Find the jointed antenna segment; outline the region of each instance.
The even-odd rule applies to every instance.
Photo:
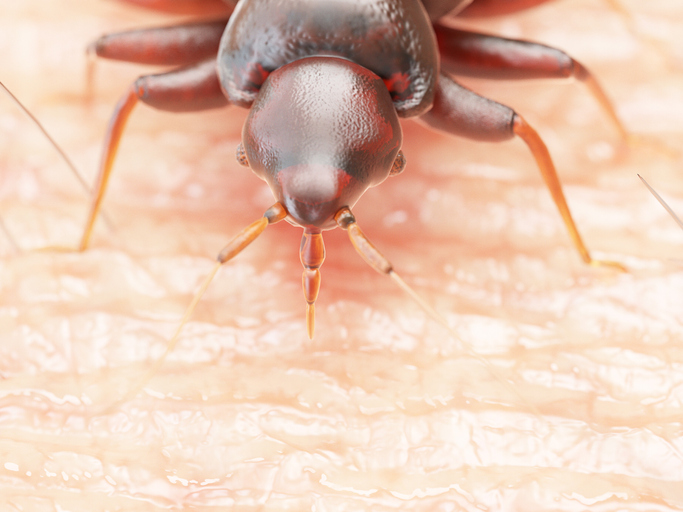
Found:
[[[595,99],[608,117],[624,141],[628,143],[633,142],[632,136],[627,130],[618,115],[612,103],[603,89],[592,73],[578,61],[573,60],[574,72],[574,77],[579,81],[585,84],[591,94]]]

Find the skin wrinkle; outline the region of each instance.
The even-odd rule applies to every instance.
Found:
[[[683,377],[680,300],[683,284],[680,256],[683,234],[635,176],[638,171],[682,214],[680,163],[644,148],[622,151],[612,127],[580,84],[545,82],[508,83],[462,80],[465,84],[518,110],[548,142],[579,228],[590,250],[628,265],[627,275],[582,266],[523,143],[479,144],[430,133],[413,122],[403,122],[406,171],[364,195],[353,210],[360,226],[408,283],[447,319],[462,341],[452,339],[384,278],[361,262],[341,230],[325,233],[326,248],[314,341],[307,341],[298,252],[301,232],[283,222],[268,228],[257,242],[220,271],[172,354],[144,392],[115,411],[106,411],[160,356],[186,306],[222,246],[274,202],[265,184],[234,160],[246,111],[236,108],[210,113],[173,115],[139,107],[130,120],[104,204],[118,230],[112,234],[98,221],[91,250],[83,254],[14,253],[9,243],[0,243],[0,509],[94,511],[241,508],[248,510],[481,510],[682,510],[683,446],[679,423]],[[92,181],[104,128],[116,100],[145,68],[109,62],[99,64],[93,104],[83,104],[84,47],[103,32],[170,23],[171,18],[110,2],[25,0],[0,5],[0,49],[5,56],[1,79],[25,102]],[[559,1],[517,16],[467,23],[478,29],[561,47],[596,73],[629,128],[675,146],[681,135],[683,6],[667,1],[623,0],[643,38],[635,41],[622,19],[596,0]],[[76,244],[88,204],[76,181],[18,110],[4,99],[0,101],[0,213],[22,248]],[[537,417],[464,350],[464,343],[474,345],[542,416]]]

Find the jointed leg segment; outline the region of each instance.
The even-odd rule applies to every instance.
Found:
[[[154,10],[177,14],[190,15],[202,15],[206,16],[219,15],[229,12],[230,6],[226,4],[235,5],[236,1],[225,2],[222,0],[122,0],[128,3],[149,9]]]
[[[455,29],[436,24],[434,27],[442,60],[442,67],[445,72],[456,75],[501,80],[549,78],[573,78],[585,84],[624,141],[629,142],[631,138],[599,83],[586,67],[560,50],[541,44]]]
[[[583,242],[569,210],[555,167],[545,144],[532,127],[510,108],[480,96],[458,84],[445,75],[440,75],[433,108],[420,119],[426,124],[438,130],[472,139],[492,142],[506,140],[518,135],[526,144],[534,157],[545,182],[560,213],[575,246],[584,262],[596,266],[606,265],[625,270],[620,264],[611,262],[594,260]]]
[[[221,90],[215,67],[215,56],[223,29],[228,20],[215,21],[127,32],[102,37],[92,46],[98,55],[119,60],[159,64],[191,64],[185,67],[161,74],[143,76],[136,80],[116,106],[105,137],[103,153],[93,193],[89,212],[79,246],[81,251],[88,247],[96,217],[100,209],[123,132],[126,124],[138,100],[158,109],[170,111],[198,111],[226,106],[228,102]]]
[[[572,217],[563,192],[561,183],[559,179],[551,157],[545,144],[535,130],[519,115],[515,114],[512,131],[526,143],[535,159],[547,187],[560,213],[571,238],[583,261],[591,266],[609,266],[614,267],[622,271],[626,271],[625,267],[618,263],[609,261],[594,260],[584,244]]]

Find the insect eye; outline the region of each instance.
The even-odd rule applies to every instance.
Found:
[[[242,143],[241,143],[237,146],[236,153],[236,158],[239,164],[243,166],[249,167],[249,163],[247,157],[245,149]],[[395,163],[394,166],[396,165]]]
[[[406,159],[402,151],[399,151],[394,162],[391,170],[389,174],[391,176],[396,176],[402,173],[405,168],[406,164]]]

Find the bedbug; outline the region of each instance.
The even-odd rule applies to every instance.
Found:
[[[87,249],[127,119],[139,100],[161,110],[196,111],[233,104],[250,109],[237,152],[238,161],[268,183],[277,202],[260,219],[243,230],[218,256],[219,265],[229,261],[260,235],[267,225],[285,220],[304,229],[300,252],[302,265],[308,336],[313,338],[315,306],[321,283],[320,268],[326,256],[321,232],[337,227],[347,230],[355,248],[367,263],[407,288],[390,263],[366,238],[350,210],[365,191],[402,172],[405,166],[399,117],[419,117],[429,126],[448,133],[491,142],[519,137],[529,146],[575,246],[585,263],[623,268],[619,264],[592,259],[575,226],[550,154],[535,130],[514,110],[469,91],[451,78],[451,73],[494,78],[575,78],[585,82],[624,137],[628,136],[598,83],[583,65],[560,51],[541,45],[450,28],[437,22],[447,13],[458,11],[475,16],[498,15],[543,2],[523,1],[513,4],[498,0],[396,1],[359,3],[306,0],[272,3],[259,0],[241,0],[228,19],[107,35],[92,44],[92,51],[101,57],[143,63],[187,66],[159,75],[146,75],[135,81],[117,106],[109,126],[91,206],[79,249]],[[160,6],[171,7],[175,3],[161,0]]]
[[[314,343],[305,343],[298,301],[267,318],[270,291],[258,285],[286,272],[261,255],[262,250],[282,261],[283,243],[295,244],[289,226],[275,227],[254,251],[254,261],[237,261],[237,270],[256,268],[249,279],[231,281],[237,276],[229,268],[160,377],[123,411],[136,428],[104,430],[121,424],[123,414],[90,419],[69,402],[82,394],[99,403],[91,385],[99,367],[103,378],[117,382],[126,366],[116,354],[131,351],[136,369],[147,360],[146,344],[159,348],[179,308],[189,292],[176,284],[192,263],[207,268],[201,255],[217,244],[215,234],[230,215],[250,189],[237,179],[224,215],[197,228],[187,204],[198,203],[179,186],[167,208],[151,179],[138,181],[135,174],[158,173],[134,140],[150,131],[151,120],[164,122],[172,133],[187,124],[187,137],[201,145],[201,132],[190,116],[171,121],[140,110],[130,124],[134,134],[124,141],[116,177],[123,188],[107,197],[116,219],[134,232],[136,216],[147,239],[134,239],[125,251],[100,239],[96,250],[79,255],[43,255],[3,262],[20,281],[3,283],[7,302],[20,308],[19,326],[46,318],[31,332],[49,335],[50,361],[26,359],[6,361],[3,384],[25,392],[3,396],[3,404],[42,424],[27,427],[18,438],[5,434],[6,448],[4,475],[3,500],[54,500],[66,509],[157,503],[189,507],[207,505],[269,508],[276,505],[367,508],[374,506],[433,510],[482,505],[498,511],[523,502],[544,509],[576,506],[577,501],[596,504],[655,502],[657,507],[675,509],[676,484],[665,473],[676,459],[640,451],[630,464],[623,457],[639,438],[665,450],[667,429],[666,410],[647,416],[641,386],[630,395],[620,394],[629,366],[616,360],[622,351],[636,357],[646,342],[634,321],[641,322],[663,359],[676,360],[675,343],[661,343],[672,283],[646,297],[649,308],[622,324],[613,313],[629,311],[629,289],[573,264],[562,232],[535,231],[535,246],[512,225],[510,235],[476,223],[483,213],[506,207],[512,190],[528,203],[537,181],[525,152],[517,163],[499,159],[516,146],[505,146],[487,159],[492,147],[440,140],[434,154],[455,154],[456,163],[418,153],[430,140],[419,127],[406,126],[411,167],[399,178],[368,192],[368,202],[387,202],[389,211],[405,210],[409,221],[390,225],[361,201],[356,208],[379,243],[408,267],[465,338],[476,339],[484,350],[517,370],[510,377],[523,384],[541,409],[567,429],[566,436],[546,434],[481,374],[470,375],[473,364],[457,365],[462,358],[440,332],[431,331],[387,286],[353,267],[353,255],[331,231],[325,291],[336,299]],[[568,159],[560,167],[574,172],[570,195],[595,215],[586,234],[617,253],[616,239],[636,247],[645,235],[656,243],[659,233],[649,231],[638,199],[653,201],[636,181],[634,195],[620,177],[661,162],[635,159],[619,166],[597,162],[602,181]],[[565,2],[539,12],[490,23],[490,31],[499,32],[519,22],[527,37],[543,39],[545,22],[562,34],[581,33],[594,11]],[[190,220],[176,237],[186,241],[200,236],[200,245],[183,244],[168,258],[149,226],[171,235],[159,218],[177,210]],[[64,275],[59,302],[46,293],[32,300],[12,291],[35,289],[30,272],[43,277],[45,268]],[[633,82],[611,74],[624,68],[618,57],[600,71],[621,105],[633,105]],[[459,230],[451,219],[438,226],[437,214],[447,211],[447,199],[479,190],[477,197],[466,197],[468,230]],[[588,136],[554,145],[554,153],[576,155],[586,164],[583,145],[594,138],[612,141],[612,133],[594,126]],[[515,105],[527,113],[544,107],[546,85],[512,87],[522,96]],[[145,263],[162,262],[152,273],[175,295],[168,301],[148,291],[149,273],[133,285]],[[655,275],[634,273],[617,281],[645,292]],[[560,119],[541,118],[542,131],[563,130],[562,102],[551,103]],[[106,21],[119,26],[135,24],[142,14],[105,14]],[[62,350],[73,357],[82,387],[73,384],[72,365],[54,366]],[[554,212],[542,202],[528,206],[538,215],[520,220],[554,219]],[[248,430],[238,439],[220,412],[232,413]],[[573,105],[583,105],[581,90],[558,87]],[[659,106],[661,73],[653,75],[648,86]],[[577,435],[606,458],[589,456],[576,445]],[[83,457],[101,466],[89,476],[77,468]],[[519,171],[498,178],[486,161]],[[156,184],[166,191],[184,168],[171,168],[166,182]],[[78,86],[78,74],[58,83],[62,92]],[[92,284],[86,298],[77,299],[79,278]],[[193,169],[195,180],[215,186],[216,179]],[[676,101],[655,122],[673,122]],[[38,444],[27,464],[18,454],[30,444]],[[68,122],[76,125],[85,110],[67,103],[74,112]],[[277,283],[296,299],[300,284]],[[335,396],[318,398],[324,406],[317,409],[315,390],[330,390]],[[148,469],[157,462],[167,475],[154,479]],[[647,122],[646,113],[638,109],[629,122]],[[145,443],[139,432],[164,432]],[[202,116],[214,130],[221,116]],[[272,329],[277,323],[284,341],[275,343]],[[647,67],[646,54],[627,62]],[[629,40],[613,29],[610,42]],[[143,165],[135,168],[126,157],[132,153]],[[40,474],[41,453],[51,474]],[[43,102],[38,113],[57,117]],[[589,41],[609,28],[588,31]],[[213,349],[213,338],[219,338],[226,348]],[[647,478],[643,481],[623,477],[627,472]],[[28,489],[16,488],[18,479],[28,480]],[[138,240],[152,247],[135,252]],[[84,35],[67,46],[81,48]],[[2,416],[3,427],[19,415]],[[144,416],[157,427],[141,427]],[[480,162],[478,167],[467,167],[462,160]],[[458,373],[466,384],[452,386]],[[173,135],[155,142],[182,140]],[[660,279],[675,282],[675,272]],[[443,268],[449,263],[465,274]],[[336,264],[334,254],[349,257]],[[221,213],[213,207],[203,217]],[[86,281],[86,271],[100,276]],[[78,34],[80,25],[65,25]],[[172,214],[166,223],[178,226]],[[87,321],[102,330],[90,331]],[[610,12],[597,10],[608,21]],[[152,207],[141,199],[153,197]]]

